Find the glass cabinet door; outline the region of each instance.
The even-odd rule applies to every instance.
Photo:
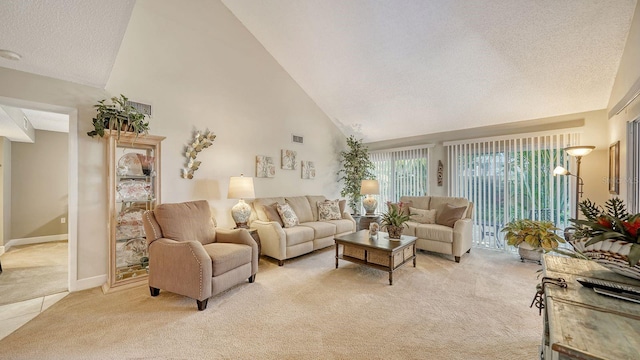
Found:
[[[149,135],[136,137],[128,134],[121,134],[119,141],[114,134],[108,137],[109,177],[109,197],[110,253],[109,276],[108,283],[103,286],[103,290],[107,291],[115,287],[126,285],[139,285],[139,281],[146,281],[148,272],[148,257],[147,244],[142,219],[144,212],[148,210],[153,210],[160,201],[160,144],[164,137]]]

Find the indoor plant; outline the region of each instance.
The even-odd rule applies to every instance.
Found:
[[[387,233],[389,234],[389,238],[394,239],[400,239],[402,232],[406,222],[410,219],[410,215],[405,214],[402,210],[403,204],[402,202],[395,204],[388,202],[387,201],[388,211],[382,214],[381,219],[381,225],[386,228]]]
[[[115,131],[118,140],[122,131],[135,133],[136,137],[142,133],[147,134],[149,129],[149,122],[144,119],[148,116],[127,103],[129,98],[121,94],[120,97],[111,97],[111,104],[105,104],[106,99],[101,100],[94,106],[97,110],[97,114],[93,121],[94,130],[87,132],[87,135],[92,137],[97,136],[104,137],[106,131]]]
[[[344,181],[344,186],[341,192],[341,196],[347,197],[349,206],[356,215],[360,212],[358,210],[361,197],[360,188],[362,180],[367,179],[376,179],[372,172],[374,166],[369,157],[368,149],[363,145],[362,140],[358,140],[352,135],[347,138],[347,143],[349,150],[340,152],[340,162],[343,168],[338,171],[338,175],[343,175],[338,179]]]
[[[565,243],[564,239],[557,235],[555,231],[560,230],[552,223],[548,221],[542,221],[526,219],[521,219],[508,222],[501,231],[506,233],[505,237],[508,245],[517,247],[522,261],[525,259],[537,261],[540,261],[542,252],[556,249],[559,243]]]
[[[640,279],[640,227],[640,214],[629,214],[622,200],[618,198],[613,198],[605,201],[605,209],[587,199],[578,204],[585,219],[570,219],[574,225],[572,238],[569,242],[573,245],[576,251],[612,270],[626,276]]]

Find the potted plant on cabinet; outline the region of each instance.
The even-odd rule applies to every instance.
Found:
[[[338,175],[343,175],[338,179],[344,181],[344,186],[341,192],[341,196],[347,197],[349,206],[356,216],[359,214],[359,205],[361,197],[360,188],[362,180],[375,178],[372,172],[374,166],[369,157],[368,149],[363,145],[362,140],[358,140],[352,135],[347,138],[347,143],[349,150],[340,152],[340,162],[343,168],[338,171]]]
[[[142,113],[132,106],[127,103],[128,98],[121,94],[120,97],[111,97],[112,104],[105,104],[106,99],[101,100],[94,106],[97,110],[97,114],[93,121],[94,130],[87,132],[87,135],[92,137],[96,136],[104,137],[106,131],[110,132],[115,131],[119,140],[121,132],[133,132],[137,136],[142,133],[147,134],[149,129],[149,122],[144,120],[146,120],[147,114]]]
[[[545,251],[547,252],[556,249],[560,243],[565,243],[564,239],[557,235],[555,231],[560,230],[552,223],[548,221],[541,221],[525,219],[510,221],[501,231],[506,233],[505,237],[508,245],[518,247],[518,251],[522,262],[526,259],[540,262],[542,252]]]

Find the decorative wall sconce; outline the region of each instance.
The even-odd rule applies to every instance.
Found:
[[[186,168],[183,168],[182,177],[186,179],[192,179],[195,171],[199,168],[201,161],[196,161],[197,154],[201,151],[211,146],[216,137],[217,136],[208,130],[204,134],[198,131],[195,132],[193,142],[186,147],[185,157],[186,155],[187,161]]]

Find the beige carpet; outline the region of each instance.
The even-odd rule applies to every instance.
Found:
[[[3,271],[0,275],[0,305],[8,304],[40,297],[66,291],[68,290],[68,248],[67,241],[58,241],[36,244],[15,246],[1,256]]]
[[[146,286],[103,295],[98,288],[68,295],[36,318],[0,342],[1,358],[6,359],[510,359],[536,359],[542,331],[542,318],[529,305],[535,291],[537,263],[520,263],[518,256],[475,249],[458,264],[447,257],[419,252],[417,268],[403,267],[394,274],[394,286],[389,286],[387,273],[341,261],[339,270],[334,269],[333,249],[327,249],[286,263],[284,268],[262,258],[255,284],[243,284],[209,300],[208,310],[197,312],[195,301],[166,292],[155,298],[149,296]]]

